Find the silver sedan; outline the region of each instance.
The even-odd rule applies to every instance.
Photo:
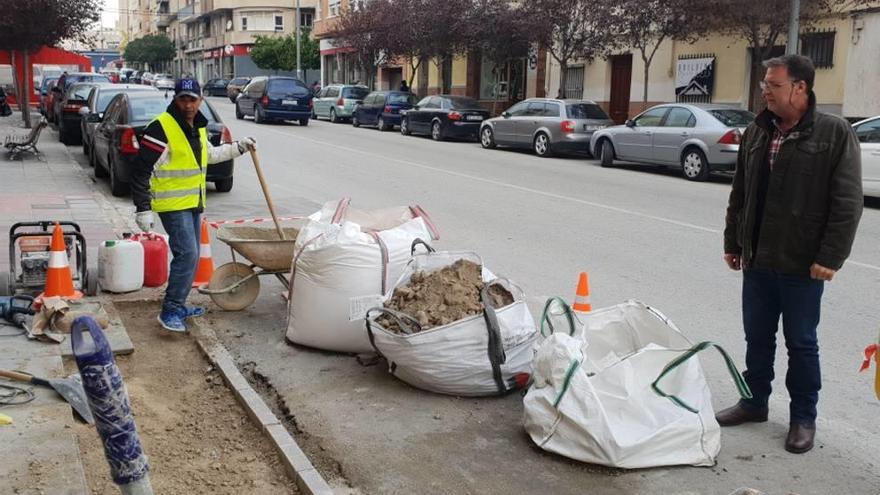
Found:
[[[734,170],[742,134],[755,117],[752,112],[716,105],[674,104],[663,104],[651,108],[623,124],[607,128],[592,134],[590,150],[599,158],[603,167],[611,166],[615,160],[645,163],[680,168],[686,179],[696,181],[707,180],[711,171]]]

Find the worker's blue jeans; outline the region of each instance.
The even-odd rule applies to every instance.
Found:
[[[169,246],[173,257],[171,262],[168,282],[162,308],[163,312],[180,314],[185,308],[185,301],[191,289],[200,255],[199,251],[200,227],[200,213],[195,209],[179,211],[158,213],[165,231],[169,237]]]
[[[817,333],[824,282],[803,276],[786,275],[758,269],[746,269],[744,273],[742,296],[743,321],[747,343],[746,358],[746,370],[743,375],[753,394],[753,399],[744,401],[747,405],[759,408],[767,407],[774,375],[776,336],[781,314],[784,339],[788,352],[788,366],[785,383],[790,397],[790,422],[795,423],[810,423],[816,420],[816,408],[821,382]]]

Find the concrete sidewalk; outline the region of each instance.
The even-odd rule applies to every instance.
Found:
[[[58,134],[50,127],[43,131],[37,146],[40,154],[23,153],[19,160],[11,161],[4,151],[0,159],[0,271],[10,272],[8,231],[14,223],[25,221],[72,221],[78,223],[86,239],[88,265],[95,268],[98,245],[104,240],[117,238],[116,229],[121,232],[125,226],[71,155],[66,146],[58,142]],[[82,494],[88,492],[77,440],[70,430],[75,419],[70,406],[52,390],[33,386],[34,399],[25,404],[0,408],[0,412],[12,416],[14,424],[0,427],[0,477],[8,493]],[[70,347],[68,342],[57,345],[28,340],[22,335],[16,335],[13,327],[3,326],[0,341],[0,368],[25,371],[36,376],[51,378],[65,376],[62,351]],[[0,136],[28,133],[17,113],[0,120]]]

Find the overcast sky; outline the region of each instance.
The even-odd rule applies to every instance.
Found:
[[[102,13],[102,25],[105,27],[115,27],[116,22],[118,18],[119,4],[119,0],[104,0],[104,9]]]

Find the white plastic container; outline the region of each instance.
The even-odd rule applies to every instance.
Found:
[[[129,240],[111,240],[102,242],[98,250],[98,279],[101,289],[108,292],[121,293],[134,291],[142,289],[144,278],[144,250],[141,242]]]

